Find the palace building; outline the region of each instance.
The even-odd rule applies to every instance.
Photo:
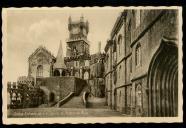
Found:
[[[177,10],[152,10],[132,9],[130,10],[124,10],[118,17],[113,28],[109,39],[105,47],[105,51],[106,55],[105,60],[105,75],[106,93],[107,105],[112,109],[114,109],[128,115],[135,116],[178,116],[178,44],[178,14]]]
[[[80,101],[76,105],[72,103],[71,107],[77,107],[80,103],[83,107],[82,98],[88,91],[96,97],[104,97],[105,92],[104,79],[104,65],[103,60],[105,55],[99,51],[97,54],[90,55],[89,51],[90,43],[87,38],[89,30],[89,25],[88,21],[84,21],[84,17],[82,15],[78,21],[72,21],[71,17],[69,17],[68,23],[69,37],[66,42],[67,46],[66,49],[66,57],[64,57],[63,52],[62,42],[60,41],[58,52],[56,57],[48,50],[44,46],[40,46],[29,56],[28,61],[29,65],[28,72],[28,76],[19,77],[17,83],[13,83],[8,82],[8,90],[10,97],[10,108],[20,108],[38,106],[44,104],[48,107],[55,105],[59,107],[66,103],[74,101],[70,101],[72,97],[76,97],[77,100],[75,102]],[[92,80],[96,84],[90,85],[90,84]],[[95,75],[90,77],[90,74],[97,74]],[[99,44],[100,48],[101,46],[100,42]],[[94,91],[96,87],[96,92]],[[24,93],[21,92],[24,91]]]

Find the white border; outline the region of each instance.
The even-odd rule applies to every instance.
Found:
[[[3,45],[2,43],[3,53],[2,61],[3,63],[3,68],[2,72],[3,76],[2,78],[3,88],[2,92],[3,104],[3,109],[2,107],[3,113],[3,123],[6,124],[42,124],[46,123],[49,124],[58,123],[62,124],[69,123],[73,124],[82,123],[140,123],[145,122],[143,123],[151,122],[160,123],[183,122],[183,93],[183,84],[182,80],[183,78],[182,73],[183,67],[182,60],[183,56],[182,49],[182,36],[183,38],[182,29],[182,7],[175,6],[169,7],[162,7],[164,6],[154,7],[150,6],[146,7],[138,6],[140,7],[98,7],[94,6],[96,7],[78,7],[74,8],[66,7],[61,8],[57,7],[50,7],[52,8],[44,7],[40,7],[42,8],[36,7],[30,8],[26,7],[22,8],[3,8],[2,13],[3,24],[2,25],[2,30],[3,34],[2,39]],[[115,8],[130,9],[142,9],[140,8],[147,9],[175,9],[179,11],[178,17],[179,19],[179,46],[178,51],[179,49],[179,54],[178,60],[179,58],[178,67],[179,67],[178,74],[178,86],[179,84],[178,92],[179,96],[178,105],[179,109],[178,110],[178,117],[79,117],[73,118],[69,117],[45,118],[7,118],[7,105],[6,107],[7,101],[7,93],[6,88],[7,90],[7,86],[6,75],[7,77],[6,69],[7,71],[6,62],[7,64],[5,57],[7,53],[6,49],[7,41],[6,39],[7,35],[6,30],[7,26],[6,21],[7,11],[10,10],[60,10],[77,9],[81,10],[86,9],[96,9],[94,10],[101,9],[117,9]]]

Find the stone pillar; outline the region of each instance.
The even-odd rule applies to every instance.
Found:
[[[62,75],[62,69],[59,69],[60,75],[61,77]]]

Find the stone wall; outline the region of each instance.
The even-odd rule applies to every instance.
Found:
[[[154,55],[159,47],[162,40],[164,38],[171,40],[172,39],[178,39],[178,32],[177,11],[175,10],[126,10],[122,13],[126,13],[124,23],[122,22],[124,17],[120,16],[117,21],[110,40],[114,44],[109,46],[107,41],[106,53],[108,57],[106,61],[106,73],[105,77],[107,97],[107,101],[109,106],[117,111],[121,111],[126,114],[130,114],[136,116],[149,116],[148,111],[149,107],[148,102],[148,91],[147,82],[149,65],[151,62]],[[123,37],[123,41],[119,43],[118,36]],[[139,12],[141,16],[140,19],[137,19],[137,11]],[[122,46],[124,52],[120,54],[119,55],[119,51]],[[113,51],[115,45],[117,45],[115,52]],[[138,21],[140,24],[136,24]],[[122,26],[120,28],[116,26]],[[139,47],[138,52],[136,51]],[[126,31],[119,31],[124,30]]]
[[[86,81],[78,78],[72,77],[68,77],[62,76],[64,77],[55,77],[39,78],[37,80],[37,85],[41,87],[39,88],[45,88],[45,93],[47,93],[46,89],[47,91],[48,89],[48,99],[50,103],[50,93],[51,94],[55,95],[54,96],[54,101],[51,101],[52,102],[56,102],[63,99],[65,97],[71,92],[75,92],[75,95],[79,95],[79,94],[83,88],[85,85],[86,87]]]
[[[90,80],[89,81],[89,87],[90,85],[92,95],[96,97],[104,97],[105,95],[105,88],[104,79],[102,78],[95,78]]]

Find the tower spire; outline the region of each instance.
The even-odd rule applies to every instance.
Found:
[[[62,43],[60,39],[60,43],[57,56],[56,59],[56,63],[54,65],[55,68],[64,68],[62,69],[66,68],[66,66],[64,62],[64,57],[63,52]]]

